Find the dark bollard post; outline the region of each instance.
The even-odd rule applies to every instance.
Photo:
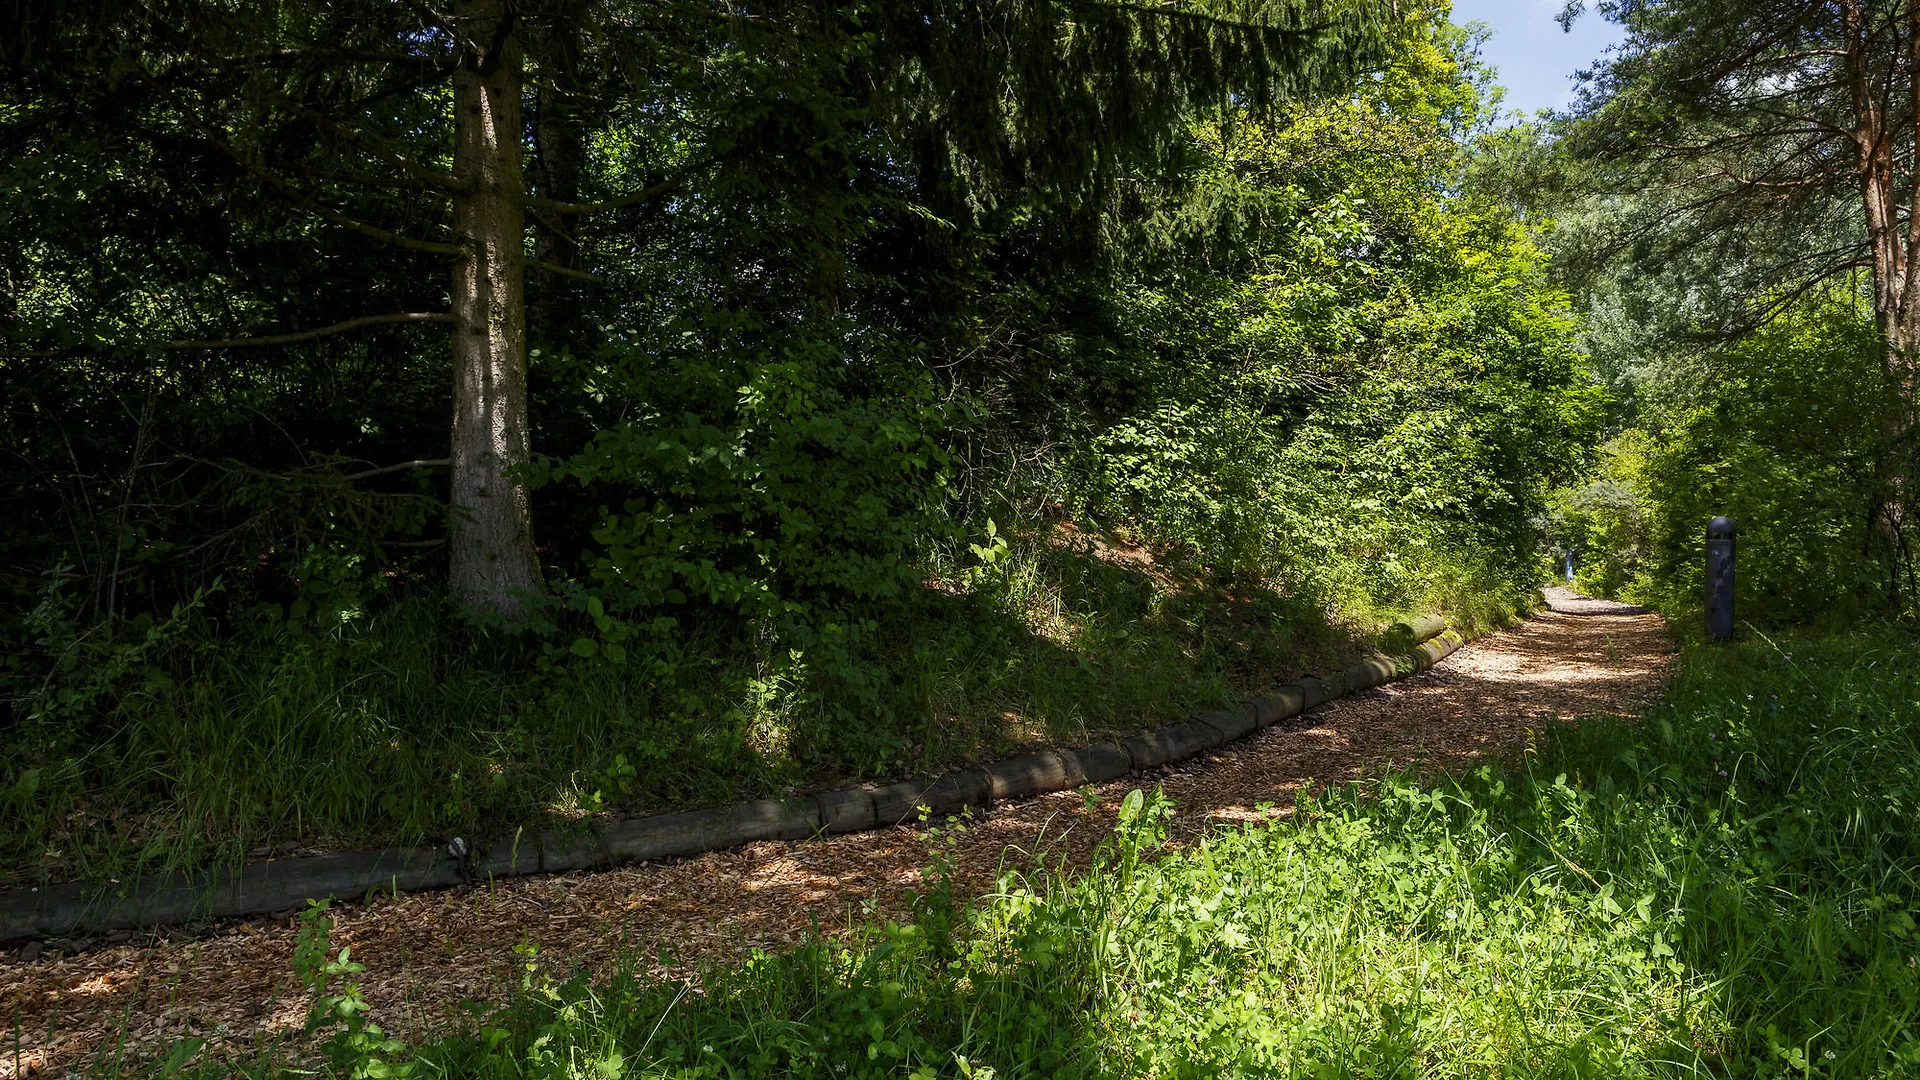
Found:
[[[1735,526],[1730,518],[1719,516],[1709,523],[1706,542],[1705,603],[1707,630],[1712,639],[1723,642],[1732,639],[1734,623],[1735,549]]]

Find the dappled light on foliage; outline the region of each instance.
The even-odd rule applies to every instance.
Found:
[[[432,840],[896,778],[1029,746],[1124,734],[1362,654],[1392,617],[1445,606],[1463,626],[1487,625],[1530,603],[1546,492],[1576,475],[1604,409],[1535,236],[1502,201],[1454,181],[1486,131],[1486,72],[1442,13],[1374,0],[1254,5],[772,3],[735,17],[709,4],[462,1],[462,5],[182,4],[51,8],[7,55],[0,112],[6,301],[0,485],[0,886],[230,863],[250,855]],[[452,103],[478,80],[521,85],[524,139],[477,146]],[[463,373],[494,363],[498,453],[447,436],[448,408],[491,410]],[[473,176],[495,176],[507,197],[475,194]]]
[[[583,873],[342,898],[220,925],[31,941],[0,950],[0,1074],[352,1080],[1161,1077],[1903,1078],[1920,1074],[1920,803],[1920,561],[1920,2],[1596,0],[1624,32],[1565,115],[1504,116],[1477,30],[1400,0],[496,0],[355,4],[308,0],[25,0],[0,13],[0,884],[8,910],[175,874],[390,846],[486,854],[495,837],[576,838],[626,819],[932,776],[1024,752],[1121,740],[1319,672],[1374,686],[1427,633],[1446,663],[1279,722],[1182,764],[966,816]],[[1733,641],[1700,643],[1703,529],[1721,515],[1737,523]]]

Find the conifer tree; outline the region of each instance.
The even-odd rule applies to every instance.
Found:
[[[121,270],[193,301],[158,310],[93,310],[14,348],[36,354],[319,348],[344,335],[445,323],[452,335],[449,578],[454,599],[517,619],[542,586],[523,471],[533,450],[527,382],[528,273],[537,274],[535,317],[562,324],[578,318],[571,291],[597,280],[577,239],[586,229],[638,232],[662,205],[764,177],[804,176],[784,197],[805,209],[817,301],[833,308],[852,232],[833,222],[861,205],[843,175],[877,131],[913,157],[879,164],[910,175],[930,205],[956,223],[1015,197],[1065,217],[1102,206],[1123,164],[1171,154],[1193,109],[1268,102],[1340,85],[1373,59],[1395,19],[1386,0],[1208,0],[1154,5],[1095,0],[717,5],[696,0],[464,0],[367,5],[104,0],[88,5],[26,5],[5,57],[4,91],[17,107],[0,115],[0,146],[103,176],[131,168],[159,169],[143,199],[259,239],[279,237],[277,262],[215,281],[178,260]],[[802,108],[818,138],[799,155],[748,140],[752,127],[725,128],[663,169],[654,162],[595,179],[586,148],[594,133],[609,134],[623,109],[691,108],[763,118]],[[38,238],[73,255],[115,233],[122,223],[103,219]],[[564,341],[559,327],[533,326],[536,340]],[[188,252],[197,236],[185,230],[166,239]],[[405,300],[405,310],[368,309],[373,300]],[[441,307],[432,281],[450,283]]]
[[[1588,74],[1571,144],[1603,177],[1602,187],[1637,208],[1625,252],[1646,247],[1684,259],[1689,249],[1708,248],[1713,275],[1738,281],[1747,293],[1736,317],[1718,321],[1734,333],[1766,320],[1825,283],[1862,271],[1869,274],[1872,312],[1882,342],[1888,384],[1896,389],[1881,423],[1891,456],[1880,523],[1897,550],[1914,501],[1916,389],[1920,387],[1920,172],[1920,6],[1905,0],[1757,0],[1753,2],[1600,0],[1597,10],[1626,29],[1626,44]],[[1570,21],[1585,5],[1575,0],[1562,17]]]

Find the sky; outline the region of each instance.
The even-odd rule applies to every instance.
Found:
[[[1482,58],[1498,70],[1498,82],[1508,90],[1502,107],[1530,115],[1537,110],[1562,108],[1572,102],[1575,84],[1570,77],[1602,55],[1607,46],[1620,40],[1619,28],[1589,11],[1574,23],[1571,32],[1563,32],[1555,19],[1564,6],[1564,0],[1454,0],[1452,22],[1463,25],[1476,21],[1486,23],[1494,33],[1482,47]]]

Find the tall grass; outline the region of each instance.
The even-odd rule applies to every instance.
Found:
[[[147,628],[136,649],[46,614],[64,674],[23,680],[48,704],[44,719],[0,724],[0,885],[76,877],[123,877],[146,868],[228,862],[271,846],[354,846],[499,831],[611,810],[639,812],[725,802],[938,769],[1024,747],[1110,738],[1237,697],[1305,670],[1326,670],[1364,649],[1372,614],[1334,614],[1327,601],[1257,586],[1226,586],[1141,559],[1114,561],[1026,529],[992,561],[952,558],[929,569],[929,587],[894,607],[832,667],[779,643],[773,633],[695,619],[618,664],[568,653],[571,629],[547,638],[468,626],[430,595],[307,614],[184,616]]]
[[[690,985],[631,976],[553,982],[530,972],[510,1005],[467,1030],[421,1045],[353,1050],[336,1035],[333,1069],[468,1077],[1666,1077],[1908,1077],[1920,1075],[1920,825],[1920,653],[1910,635],[1890,633],[1690,648],[1668,700],[1639,723],[1602,720],[1551,731],[1510,765],[1429,783],[1399,777],[1331,791],[1278,823],[1218,833],[1186,851],[1166,851],[1159,800],[1132,795],[1096,872],[1066,876],[1036,869],[969,905],[950,895],[938,864],[913,920],[707,972]],[[271,1056],[207,1068],[280,1075],[286,1059]]]

